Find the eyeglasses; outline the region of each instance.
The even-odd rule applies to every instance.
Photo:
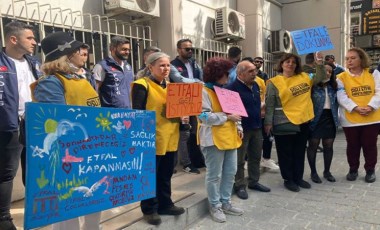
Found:
[[[187,52],[191,52],[189,51],[194,52],[194,48],[180,48],[183,49]]]
[[[263,64],[265,62],[261,61],[255,61],[255,63]]]

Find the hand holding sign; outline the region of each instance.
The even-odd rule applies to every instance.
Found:
[[[167,102],[166,111],[166,118],[173,118],[186,116],[199,115],[202,110],[202,84],[198,83],[170,83],[167,87],[167,97],[166,104]]]
[[[317,51],[316,53],[315,51],[314,57],[316,64],[320,64],[319,65],[323,64],[324,56],[322,52]]]
[[[222,108],[223,112],[230,114],[235,114],[233,115],[228,115],[233,119],[237,121],[237,122],[239,118],[234,116],[241,116],[248,117],[248,115],[243,104],[241,99],[239,93],[226,89],[214,86],[215,92],[217,95],[219,101]]]

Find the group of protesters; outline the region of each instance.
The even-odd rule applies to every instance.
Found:
[[[144,67],[135,76],[128,59],[131,44],[127,38],[116,36],[112,37],[109,48],[110,55],[96,64],[92,71],[85,68],[89,46],[71,37],[67,32],[55,32],[42,39],[41,47],[46,59],[41,66],[31,55],[37,45],[32,27],[21,22],[14,21],[4,26],[5,49],[0,55],[0,229],[11,230],[15,229],[10,213],[11,198],[14,178],[21,158],[24,184],[25,182],[26,152],[21,128],[24,121],[25,103],[30,101],[71,105],[123,108],[156,111],[156,197],[141,201],[141,210],[145,219],[149,224],[158,225],[162,222],[160,215],[182,215],[186,209],[175,205],[171,198],[171,179],[179,160],[185,173],[200,174],[199,167],[206,167],[205,181],[211,218],[217,222],[226,222],[225,214],[241,215],[245,212],[231,203],[233,190],[240,199],[248,199],[246,188],[268,193],[271,189],[259,183],[260,165],[280,170],[286,189],[295,192],[312,187],[304,178],[304,167],[306,154],[310,168],[310,179],[317,184],[322,182],[316,170],[316,158],[318,149],[323,150],[324,164],[323,177],[330,182],[336,181],[330,170],[333,157],[333,145],[338,126],[342,126],[347,140],[347,158],[350,169],[345,179],[352,181],[357,180],[361,148],[365,159],[365,181],[370,184],[376,180],[375,171],[377,160],[377,136],[380,130],[380,71],[369,72],[370,63],[367,54],[360,48],[350,48],[345,57],[346,69],[336,64],[334,56],[318,52],[306,55],[306,64],[302,66],[300,57],[296,54],[286,53],[281,57],[276,68],[277,75],[270,78],[260,70],[264,62],[262,57],[241,57],[242,51],[237,47],[230,47],[227,58],[217,57],[210,58],[202,69],[193,58],[194,47],[190,39],[182,39],[177,42],[178,56],[171,61],[169,56],[156,47],[149,47],[144,50]],[[202,112],[197,116],[187,116],[174,119],[165,117],[167,85],[172,82],[192,83],[197,82],[203,83],[202,102]],[[214,87],[224,88],[238,92],[248,115],[224,113]],[[52,229],[99,229],[100,212],[54,224]],[[270,157],[271,142],[274,137],[279,166]],[[247,160],[248,179],[244,176]],[[322,139],[322,148],[318,147]]]

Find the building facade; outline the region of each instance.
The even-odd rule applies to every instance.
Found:
[[[380,0],[352,0],[350,8],[351,14],[351,46],[361,47],[365,50],[372,60],[372,64],[371,68],[375,69],[379,63],[380,59]]]
[[[274,68],[276,61],[283,52],[296,52],[292,47],[287,31],[297,30],[322,25],[327,27],[335,49],[323,53],[335,55],[340,64],[343,59],[344,55],[350,44],[350,0],[0,0],[0,41],[3,46],[3,25],[12,20],[20,20],[35,26],[36,36],[39,41],[48,34],[58,31],[68,31],[77,39],[89,44],[91,48],[88,64],[89,69],[108,54],[108,46],[111,36],[117,35],[124,36],[130,39],[132,48],[130,62],[136,72],[142,65],[142,50],[151,45],[157,46],[167,53],[174,59],[176,55],[176,42],[182,38],[190,38],[195,48],[195,57],[202,66],[211,56],[226,56],[229,47],[238,46],[242,48],[244,56],[262,56],[267,61],[263,68],[270,76],[274,76]],[[43,62],[44,58],[39,47],[35,53]],[[13,197],[19,200],[23,191]],[[21,183],[14,188],[23,188]]]

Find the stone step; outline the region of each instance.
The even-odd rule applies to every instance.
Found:
[[[201,174],[197,175],[189,174],[183,172],[178,168],[178,173],[174,174],[172,180],[172,198],[177,206],[184,207],[186,211],[183,215],[175,217],[171,216],[162,216],[163,223],[156,228],[160,229],[183,229],[190,225],[204,216],[208,211],[208,205],[206,192],[204,186],[204,181],[205,169],[200,169]],[[103,230],[130,229],[152,229],[153,226],[148,224],[143,220],[143,216],[138,202],[103,211],[100,223],[102,226]],[[12,207],[11,212],[14,219],[14,222],[19,230],[23,229],[24,207],[24,199],[16,202],[12,203]],[[46,226],[38,229],[42,230],[50,230],[52,226]]]

